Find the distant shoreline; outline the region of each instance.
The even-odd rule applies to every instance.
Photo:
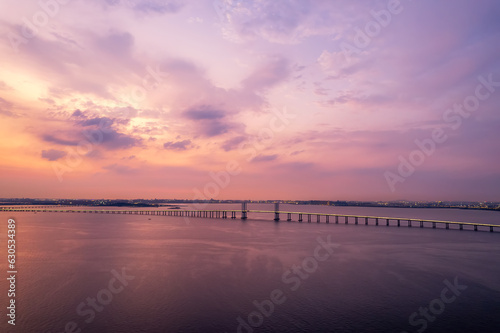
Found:
[[[153,203],[145,202],[132,202],[120,201],[98,202],[91,202],[84,200],[80,201],[75,199],[75,202],[62,202],[58,203],[49,201],[38,202],[34,201],[30,202],[0,202],[0,206],[69,206],[102,207],[139,207],[143,208],[148,207],[152,207],[156,208],[163,207],[167,207],[170,209],[181,209],[182,205],[198,203],[207,204],[238,204],[238,201],[224,202],[215,202],[195,201],[191,202],[181,201],[179,202],[171,201],[167,203],[157,202]],[[281,204],[318,206],[341,207],[355,207],[378,208],[398,208],[439,209],[451,209],[474,210],[496,211],[500,211],[500,207],[486,207],[464,206],[438,206],[430,204],[428,205],[423,204],[419,205],[387,204],[372,203],[368,202],[367,203],[355,202],[351,203],[343,202],[340,204],[329,204],[294,202],[282,202]],[[269,202],[253,202],[256,204],[264,204]]]

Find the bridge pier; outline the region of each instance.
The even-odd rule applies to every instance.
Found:
[[[474,231],[478,231],[478,226],[476,225],[474,225]]]
[[[379,219],[377,218],[375,219],[376,225],[377,227],[379,224]]]
[[[490,232],[493,232],[493,226],[490,226]]]
[[[326,223],[329,224],[329,215],[326,215]]]
[[[368,219],[369,218],[365,217],[365,225],[368,225]]]
[[[287,221],[291,221],[292,220],[291,216],[292,214],[291,213],[287,213]]]
[[[446,229],[449,229],[449,223],[444,224],[446,225]]]
[[[339,224],[339,216],[335,216],[335,223],[338,224]]]
[[[311,214],[308,214],[308,223],[312,222],[311,221]]]
[[[411,220],[408,220],[408,227],[412,227]]]
[[[397,226],[400,227],[400,221],[398,218],[397,222]]]
[[[432,228],[436,229],[436,222],[433,222],[432,224]]]
[[[356,215],[355,220],[355,225],[358,225],[358,218]]]
[[[387,219],[386,220],[386,226],[389,226],[389,221],[391,220]]]
[[[423,228],[424,226],[423,221],[420,221],[420,228]]]
[[[348,216],[344,216],[345,220],[345,224],[348,224]]]
[[[241,219],[246,220],[247,218],[247,202],[242,202],[242,206]]]
[[[277,203],[274,203],[274,208],[275,212],[274,217],[274,221],[278,221],[280,220],[279,207],[279,202],[275,202]]]
[[[317,223],[320,223],[320,217],[322,216],[318,215],[317,216]]]
[[[303,218],[302,214],[299,214],[299,216],[298,221],[301,222],[303,221]]]

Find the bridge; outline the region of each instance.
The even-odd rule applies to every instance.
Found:
[[[306,219],[309,224],[313,221],[317,223],[354,224],[375,225],[395,226],[418,227],[422,228],[427,227],[449,229],[464,230],[487,231],[491,232],[498,231],[500,225],[468,222],[462,222],[418,219],[391,217],[369,216],[337,214],[304,212],[280,211],[278,202],[274,204],[274,210],[247,210],[247,202],[243,202],[241,210],[227,210],[223,209],[209,210],[183,210],[179,209],[159,210],[121,210],[69,208],[74,206],[8,206],[0,207],[0,211],[15,212],[32,212],[36,213],[41,212],[76,213],[97,214],[122,214],[143,215],[172,216],[185,217],[234,219],[238,218],[238,213],[241,220],[246,220],[249,213],[259,213],[274,214],[274,221],[279,222],[281,219],[281,215],[286,215],[286,221],[291,222],[295,216],[298,222],[302,222]]]

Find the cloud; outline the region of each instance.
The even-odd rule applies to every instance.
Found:
[[[49,98],[41,98],[37,99],[48,104],[54,106],[56,105],[56,103],[53,99]]]
[[[180,151],[187,150],[191,144],[191,140],[181,140],[183,141],[172,142],[174,141],[167,142],[163,145],[165,149],[172,150],[176,150]]]
[[[100,37],[95,40],[95,43],[98,49],[107,53],[117,56],[121,57],[129,58],[134,44],[134,37],[128,32],[116,32],[110,34],[103,37]]]
[[[260,38],[270,42],[284,44],[292,44],[300,42],[303,38],[308,36],[329,33],[338,20],[330,15],[338,12],[331,0],[327,1],[293,0],[253,1],[239,1],[217,0],[214,4],[220,20],[222,32],[225,38],[238,42]]]
[[[126,149],[142,145],[142,140],[126,134],[121,133],[112,129],[102,133],[103,135],[102,145],[107,148],[112,150],[119,149]]]
[[[171,14],[176,13],[184,6],[184,2],[179,0],[104,0],[105,4],[111,7],[120,6],[132,9],[132,10],[143,13],[150,13],[163,14],[167,13]],[[103,0],[97,0],[100,2]]]
[[[277,56],[270,59],[265,63],[256,69],[249,77],[242,81],[243,86],[247,89],[254,91],[261,91],[270,88],[283,81],[289,77],[291,72],[291,68],[287,59],[281,56]]]
[[[134,136],[123,133],[116,129],[116,125],[121,125],[126,124],[129,120],[119,120],[106,117],[95,117],[87,116],[79,110],[72,113],[79,115],[70,121],[73,125],[73,129],[60,130],[55,134],[50,134],[46,133],[41,136],[44,141],[65,146],[76,146],[83,142],[90,142],[95,145],[106,149],[113,150],[126,149],[142,145],[142,139]]]
[[[252,159],[252,162],[267,162],[271,161],[276,160],[278,156],[277,154],[269,155],[263,155],[261,154]]]
[[[359,92],[345,91],[347,92],[341,91],[337,93],[338,95],[325,101],[321,101],[320,105],[324,107],[331,107],[335,105],[344,104],[355,104],[363,106],[378,106],[386,104],[392,104],[397,101],[397,97],[378,94],[368,95],[363,95]]]
[[[13,90],[13,88],[12,88],[3,81],[0,81],[0,90],[7,91]]]
[[[114,120],[107,117],[94,117],[96,118],[85,119],[87,120],[78,121],[77,124],[84,127],[93,126],[100,126],[101,128],[105,127],[106,128],[110,127],[113,124]]]
[[[244,136],[237,136],[225,141],[221,146],[225,152],[230,151],[238,148],[240,144],[246,140],[246,137]]]
[[[59,150],[51,149],[49,150],[42,150],[42,155],[41,153],[42,158],[46,159],[50,161],[55,161],[67,155],[67,152]]]
[[[63,139],[56,137],[50,134],[46,134],[42,136],[42,139],[47,142],[65,146],[76,146],[78,145],[78,141],[75,140]]]
[[[202,106],[197,108],[184,111],[183,114],[186,117],[193,120],[211,120],[224,118],[226,112],[219,110],[212,109],[208,106]]]
[[[80,117],[84,116],[84,113],[80,110],[78,109],[74,111],[71,116],[74,117]]]
[[[184,1],[174,0],[136,0],[136,4],[133,8],[137,11],[149,13],[153,12],[154,13],[158,13],[162,14],[167,13],[176,13],[182,9],[184,5]]]
[[[204,105],[201,106],[194,107],[182,112],[182,116],[193,122],[196,126],[197,131],[196,132],[206,137],[215,137],[224,134],[238,126],[225,119],[227,113],[217,108]]]
[[[15,118],[20,116],[16,114],[11,111],[13,104],[10,102],[0,97],[0,115],[4,115],[5,116]]]
[[[51,93],[46,97],[53,98],[72,97],[76,93],[94,95],[92,96],[116,101],[121,90],[116,88],[124,85],[124,82],[134,82],[143,77],[146,66],[135,58],[139,58],[132,51],[135,44],[134,36],[130,33],[111,26],[108,31],[104,33],[98,30],[89,29],[81,30],[70,27],[63,32],[71,37],[70,41],[55,37],[52,31],[56,27],[50,27],[46,33],[41,33],[27,43],[20,46],[23,56],[15,59],[9,54],[5,57],[12,57],[9,61],[15,61],[18,65],[30,71],[33,76],[50,77],[50,84],[46,89]],[[22,31],[21,25],[6,23],[5,27],[13,31]]]
[[[102,167],[104,169],[114,173],[126,175],[135,175],[140,173],[140,169],[130,167],[126,165],[123,165],[115,163],[113,164]]]

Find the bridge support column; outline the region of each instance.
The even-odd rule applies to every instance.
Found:
[[[300,222],[304,221],[303,220],[302,214],[299,214],[299,216],[298,221]]]
[[[463,224],[460,224],[459,226],[459,230],[463,230]]]
[[[317,223],[320,223],[320,217],[322,216],[318,215],[317,216]]]
[[[279,203],[277,202],[275,203],[274,204],[274,210],[275,212],[274,221],[278,221],[280,220],[279,211]]]
[[[355,225],[359,224],[358,223],[358,218],[356,215],[355,220]]]
[[[291,221],[292,220],[291,215],[291,213],[287,213],[287,221]]]
[[[339,222],[339,217],[337,216],[335,216],[335,223],[338,224]]]
[[[242,206],[241,219],[246,220],[247,218],[247,202],[242,202]]]
[[[387,219],[386,220],[386,226],[389,226],[389,221],[391,220]]]
[[[493,232],[493,226],[490,226],[490,232]]]
[[[449,223],[446,223],[446,229],[449,229]]]
[[[368,219],[369,218],[365,217],[365,225],[368,225]]]
[[[408,227],[412,227],[411,220],[408,220]]]
[[[326,223],[329,224],[329,215],[326,215]]]
[[[348,224],[348,216],[345,216],[345,224]]]
[[[476,225],[474,225],[474,231],[478,231],[478,226]]]
[[[308,214],[308,223],[312,222],[311,221],[311,214]]]
[[[420,221],[420,228],[423,228],[424,227],[423,223],[424,225],[423,221]]]
[[[397,226],[400,227],[400,221],[398,218],[397,222]]]
[[[377,227],[379,224],[379,219],[377,218],[375,219],[376,225]]]
[[[435,230],[436,226],[436,222],[432,222],[432,228],[434,228]]]

